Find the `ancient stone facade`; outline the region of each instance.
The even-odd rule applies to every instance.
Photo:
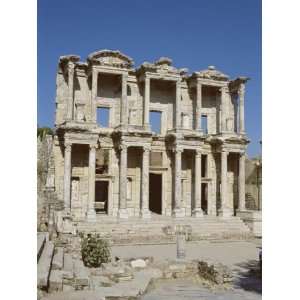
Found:
[[[153,63],[144,62],[139,68],[133,68],[133,60],[119,51],[103,50],[89,54],[86,62],[81,62],[77,55],[61,56],[59,62],[56,83],[57,87],[56,100],[56,132],[54,140],[55,174],[55,189],[58,198],[64,201],[64,212],[71,214],[74,220],[93,222],[102,214],[123,218],[135,217],[150,218],[153,214],[157,214],[179,218],[190,216],[200,218],[206,215],[229,217],[245,210],[245,152],[248,141],[245,131],[244,105],[246,77],[239,77],[233,80],[212,66],[205,70],[189,74],[187,69],[178,69],[173,66],[171,59],[163,57]]]

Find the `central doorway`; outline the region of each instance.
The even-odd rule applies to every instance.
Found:
[[[107,181],[96,181],[95,184],[95,209],[96,213],[108,214],[108,186],[109,182]]]
[[[150,211],[155,213],[158,214],[162,214],[162,174],[156,174],[150,173],[149,188],[149,207]]]

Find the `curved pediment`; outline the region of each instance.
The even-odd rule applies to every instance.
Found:
[[[124,54],[117,50],[100,50],[102,51],[97,51],[90,54],[87,59],[90,63],[110,66],[122,68],[130,68],[133,66],[134,62],[130,57]]]

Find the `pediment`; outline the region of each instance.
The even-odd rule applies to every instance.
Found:
[[[102,51],[97,51],[90,54],[87,59],[90,63],[103,65],[116,67],[125,68],[130,68],[133,66],[134,62],[130,57],[124,54],[117,50],[116,51],[112,50],[100,50]]]

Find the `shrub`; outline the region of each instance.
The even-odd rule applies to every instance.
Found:
[[[199,275],[203,278],[205,279],[216,283],[217,279],[217,272],[212,264],[210,267],[206,262],[202,261],[199,261],[198,265]]]
[[[90,267],[97,267],[101,266],[102,263],[105,263],[110,261],[110,248],[107,240],[104,240],[100,238],[98,234],[88,234],[87,236],[83,237],[82,236],[81,247],[81,253],[83,261],[85,266]]]

